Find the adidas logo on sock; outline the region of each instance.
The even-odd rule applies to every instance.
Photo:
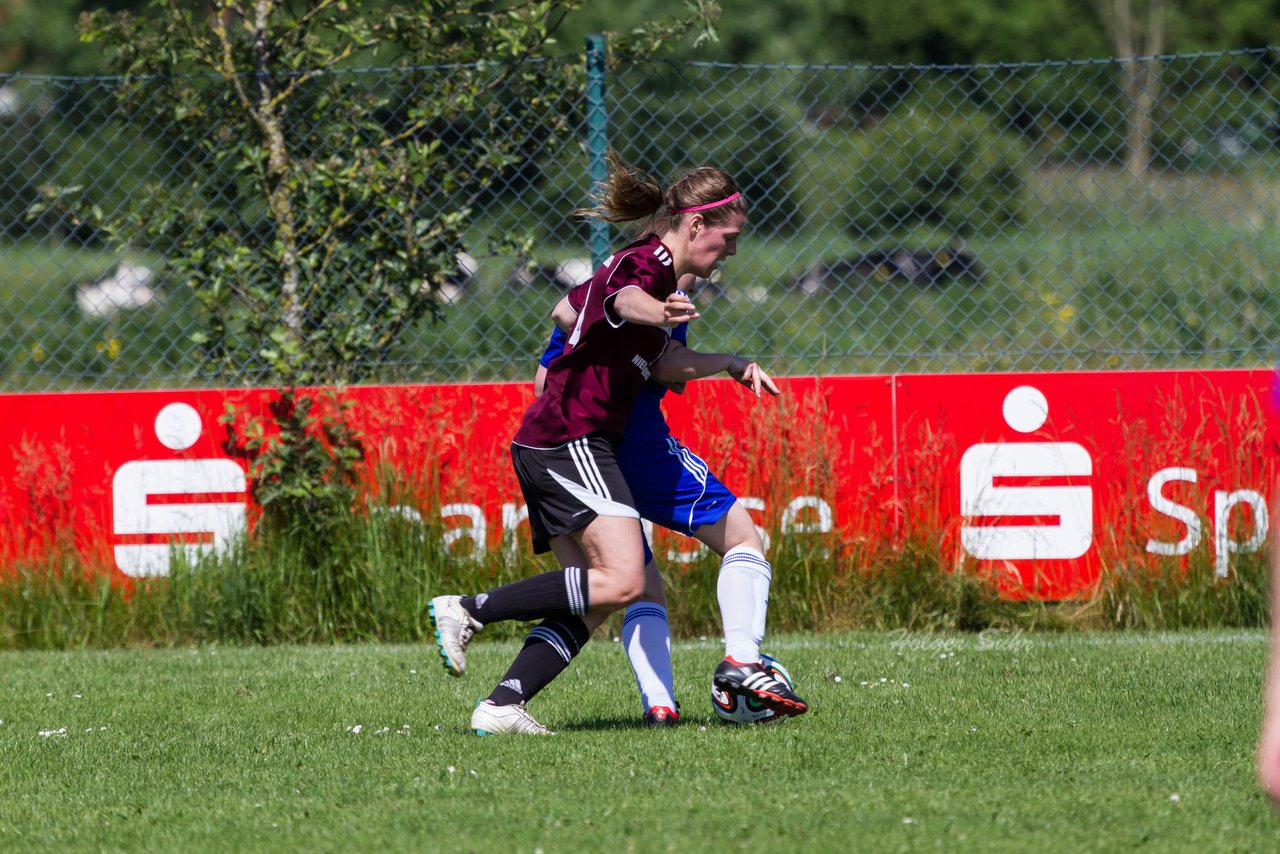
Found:
[[[488,598],[488,593],[481,593],[476,596],[474,600],[477,608],[478,609],[483,607]]]
[[[523,694],[521,682],[518,678],[511,678],[500,683],[500,687],[506,687],[520,694]]]

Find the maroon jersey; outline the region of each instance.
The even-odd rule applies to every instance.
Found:
[[[655,234],[629,245],[608,258],[590,280],[574,289],[570,301],[578,311],[577,322],[569,335],[564,352],[549,364],[543,394],[529,407],[514,440],[517,444],[538,448],[558,447],[573,439],[602,430],[620,437],[639,389],[650,376],[650,366],[661,357],[671,337],[667,328],[625,322],[613,309],[613,297],[624,288],[639,287],[657,300],[664,300],[677,288],[670,252]]]

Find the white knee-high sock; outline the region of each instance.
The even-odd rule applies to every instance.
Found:
[[[675,710],[669,619],[664,605],[641,601],[626,608],[622,629],[622,642],[637,682],[645,713],[657,705]]]
[[[739,546],[729,550],[724,556],[718,579],[717,592],[724,630],[726,655],[742,663],[760,661],[760,647],[765,631],[771,572],[770,564],[760,551],[746,546]]]

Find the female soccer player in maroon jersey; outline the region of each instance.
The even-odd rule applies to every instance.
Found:
[[[722,558],[716,588],[724,634],[724,657],[713,674],[713,687],[732,694],[765,666],[760,646],[764,638],[772,568],[765,554],[764,541],[744,505],[694,452],[672,435],[661,405],[669,387],[648,381],[636,398],[615,456],[642,519],[699,540]],[[670,649],[670,630],[662,579],[651,551],[647,550],[645,599],[626,607],[620,638],[639,687],[644,723],[653,726],[675,726],[679,719]],[[535,396],[542,393],[547,367],[564,352],[568,330],[555,326],[535,377]],[[556,314],[575,317],[585,287],[574,287],[557,307]],[[688,323],[680,323],[671,329],[672,338],[685,345]],[[753,695],[764,704],[772,679],[767,679]],[[808,705],[792,703],[782,714],[804,714]],[[574,565],[582,560],[556,550],[563,565]],[[696,281],[690,274],[678,284],[691,291]]]
[[[544,393],[528,408],[512,445],[513,462],[527,505],[536,554],[554,547],[558,558],[573,558],[572,565],[471,596],[437,596],[428,607],[446,671],[457,676],[466,671],[466,649],[475,632],[496,620],[540,620],[500,683],[474,710],[470,724],[476,733],[548,733],[529,713],[525,704],[568,665],[607,614],[640,600],[645,594],[644,547],[639,515],[613,453],[638,392],[648,378],[675,384],[725,371],[760,397],[762,391],[778,394],[772,379],[756,364],[738,356],[695,352],[671,340],[669,327],[699,317],[691,301],[675,287],[681,275],[709,276],[722,260],[736,252],[736,241],[746,223],[747,206],[731,176],[711,166],[693,170],[666,188],[611,153],[609,181],[595,207],[577,213],[611,222],[644,221],[646,235],[610,256],[588,282],[563,354],[549,366]],[[782,682],[759,686],[784,709],[804,704]]]

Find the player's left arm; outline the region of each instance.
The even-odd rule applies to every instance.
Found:
[[[675,291],[663,300],[659,300],[637,286],[627,286],[606,298],[606,308],[620,320],[615,326],[628,322],[644,325],[671,327],[701,317],[693,303],[683,292]]]
[[[606,299],[610,301],[618,317],[625,321],[646,325],[671,326],[699,316],[686,296],[682,294],[670,296],[665,302],[657,300],[635,288],[627,288]],[[551,316],[559,328],[567,332],[571,331],[579,313],[567,295],[552,309]]]
[[[758,399],[764,391],[776,397],[780,392],[773,380],[757,363],[733,354],[698,352],[672,339],[660,359],[652,365],[652,378],[664,383],[680,383],[725,372],[738,382],[752,391]]]

